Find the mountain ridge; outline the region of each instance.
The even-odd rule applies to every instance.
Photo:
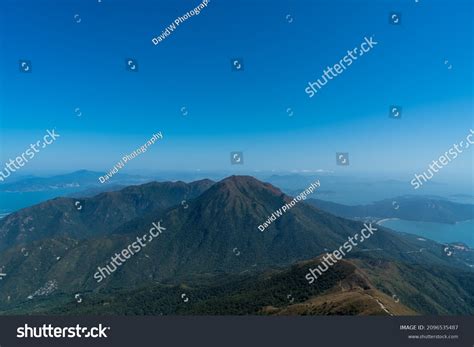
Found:
[[[19,242],[26,242],[56,235],[71,235],[77,237],[89,237],[97,235],[110,233],[120,225],[149,211],[162,210],[178,204],[183,200],[197,196],[212,185],[214,181],[206,180],[201,180],[188,184],[180,181],[176,182],[152,182],[134,186],[129,186],[118,191],[101,193],[94,197],[77,199],[73,198],[56,198],[15,212],[0,220],[0,250]],[[36,230],[40,230],[39,234]]]

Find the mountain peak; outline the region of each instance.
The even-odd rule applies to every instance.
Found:
[[[234,182],[260,182],[259,180],[251,176],[245,175],[231,175],[221,180],[221,182],[227,182],[225,181]]]
[[[281,190],[268,183],[262,182],[255,178],[251,176],[243,175],[232,175],[220,181],[216,184],[216,188],[222,190],[229,190],[235,192],[239,192],[243,193],[248,191],[250,189],[254,191],[267,190],[275,195],[280,196],[283,194]]]

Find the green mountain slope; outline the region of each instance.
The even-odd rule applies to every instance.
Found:
[[[168,182],[162,183],[154,182],[136,186],[131,186],[119,191],[103,193],[91,198],[78,199],[68,198],[57,198],[13,213],[0,220],[0,250],[16,244],[58,236],[69,236],[77,238],[83,238],[111,233],[117,227],[130,220],[151,211],[160,211],[180,203],[184,200],[196,197],[211,186],[213,182],[208,179],[187,184],[183,182]]]
[[[204,277],[192,282],[183,282],[172,286],[149,281],[136,289],[128,290],[109,288],[98,293],[90,292],[81,293],[79,302],[75,297],[62,293],[55,296],[35,301],[33,305],[20,305],[3,314],[21,314],[26,312],[34,314],[69,314],[114,315],[167,315],[172,314],[189,315],[377,315],[452,314],[473,314],[472,295],[473,273],[455,273],[451,268],[443,269],[446,278],[436,278],[427,276],[427,269],[419,266],[410,268],[400,264],[388,262],[378,265],[382,268],[399,268],[406,272],[396,274],[390,273],[391,282],[397,284],[396,294],[392,291],[382,290],[374,283],[375,263],[371,265],[371,272],[367,271],[361,260],[342,260],[329,270],[312,285],[308,285],[304,277],[309,267],[315,267],[321,259],[317,258],[310,261],[301,262],[287,268],[256,273],[250,271],[245,274]],[[422,305],[440,298],[435,293],[424,290],[431,286],[439,286],[443,300],[435,305]],[[460,293],[453,289],[452,279],[462,282],[457,283]],[[457,297],[465,302],[463,306],[454,300]],[[427,281],[423,286],[416,286],[420,281]]]

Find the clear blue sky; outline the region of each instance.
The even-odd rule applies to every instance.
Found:
[[[197,6],[201,1],[85,0],[70,1],[36,0],[1,0],[0,8],[0,167],[11,157],[19,155],[49,129],[55,128],[61,137],[22,168],[22,173],[46,170],[109,170],[122,156],[144,143],[157,131],[162,131],[164,138],[143,155],[129,163],[125,170],[197,169],[210,170],[290,170],[317,169],[342,170],[335,165],[335,152],[349,152],[351,166],[346,171],[411,173],[426,169],[426,165],[464,137],[473,126],[473,2],[468,0],[370,1],[295,1],[212,0],[202,12],[183,23],[156,47],[151,41],[178,17]],[[308,83],[320,77],[323,69],[338,62],[348,50],[360,44],[365,36],[373,36],[379,44],[310,99],[304,91]],[[473,152],[472,148],[449,165],[445,172],[472,174]],[[245,165],[230,166],[229,152],[243,150]],[[403,106],[402,120],[388,119],[388,107],[393,104]],[[32,60],[32,73],[19,73],[18,59]],[[232,72],[230,59],[235,57],[244,58],[244,71]],[[125,58],[136,58],[140,70],[136,73],[125,70]],[[402,13],[402,24],[397,26],[387,23],[391,11]],[[188,116],[181,115],[181,107],[187,107]],[[289,118],[286,108],[291,108],[295,114]],[[76,117],[75,108],[80,108],[81,117]],[[82,22],[74,22],[76,13]],[[289,24],[286,15],[294,20]]]

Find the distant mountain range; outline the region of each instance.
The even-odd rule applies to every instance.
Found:
[[[436,197],[422,196],[403,196],[375,202],[371,204],[363,205],[350,206],[322,200],[314,199],[308,199],[307,202],[312,205],[323,210],[338,216],[351,219],[362,219],[372,217],[381,219],[386,218],[397,218],[406,220],[430,222],[454,224],[453,223],[474,219],[474,205],[456,203]]]
[[[75,172],[67,174],[48,177],[27,177],[10,183],[8,182],[0,185],[0,191],[5,192],[40,192],[44,191],[69,189],[74,190],[85,189],[95,187],[106,189],[109,184],[101,184],[99,181],[99,177],[105,174],[103,173],[85,170],[80,170]],[[143,183],[150,180],[140,176],[129,175],[125,174],[119,174],[114,176],[113,184],[127,185]]]
[[[302,174],[281,174],[261,177],[267,182],[279,187],[286,193],[290,195],[297,195],[311,183],[318,179],[321,181],[321,190],[313,198],[332,201],[343,204],[350,205],[370,204],[375,201],[390,199],[395,196],[401,196],[414,195],[422,198],[423,195],[448,197],[452,200],[463,203],[474,204],[474,197],[470,188],[469,182],[452,182],[449,184],[438,182],[431,180],[429,185],[424,186],[422,192],[414,190],[408,181],[411,179],[402,180],[386,179],[381,177],[375,176],[370,177],[357,175],[338,175],[333,173],[319,172],[320,173]]]
[[[474,277],[464,255],[473,251],[461,248],[448,257],[441,244],[411,235],[393,232],[380,226],[376,234],[359,245],[350,254],[310,286],[304,276],[309,267],[319,262],[320,256],[337,248],[364,227],[361,222],[340,218],[301,201],[262,232],[256,228],[274,211],[293,199],[270,184],[261,182],[251,176],[232,176],[218,182],[203,180],[187,184],[183,182],[154,182],[82,199],[58,198],[18,211],[0,221],[0,268],[6,275],[0,282],[0,313],[42,313],[195,314],[412,314],[419,313],[442,314],[474,314]],[[99,284],[93,277],[99,266],[103,267],[115,253],[119,252],[150,229],[152,223],[160,221],[166,230]],[[85,299],[79,303],[76,299],[78,293]]]

